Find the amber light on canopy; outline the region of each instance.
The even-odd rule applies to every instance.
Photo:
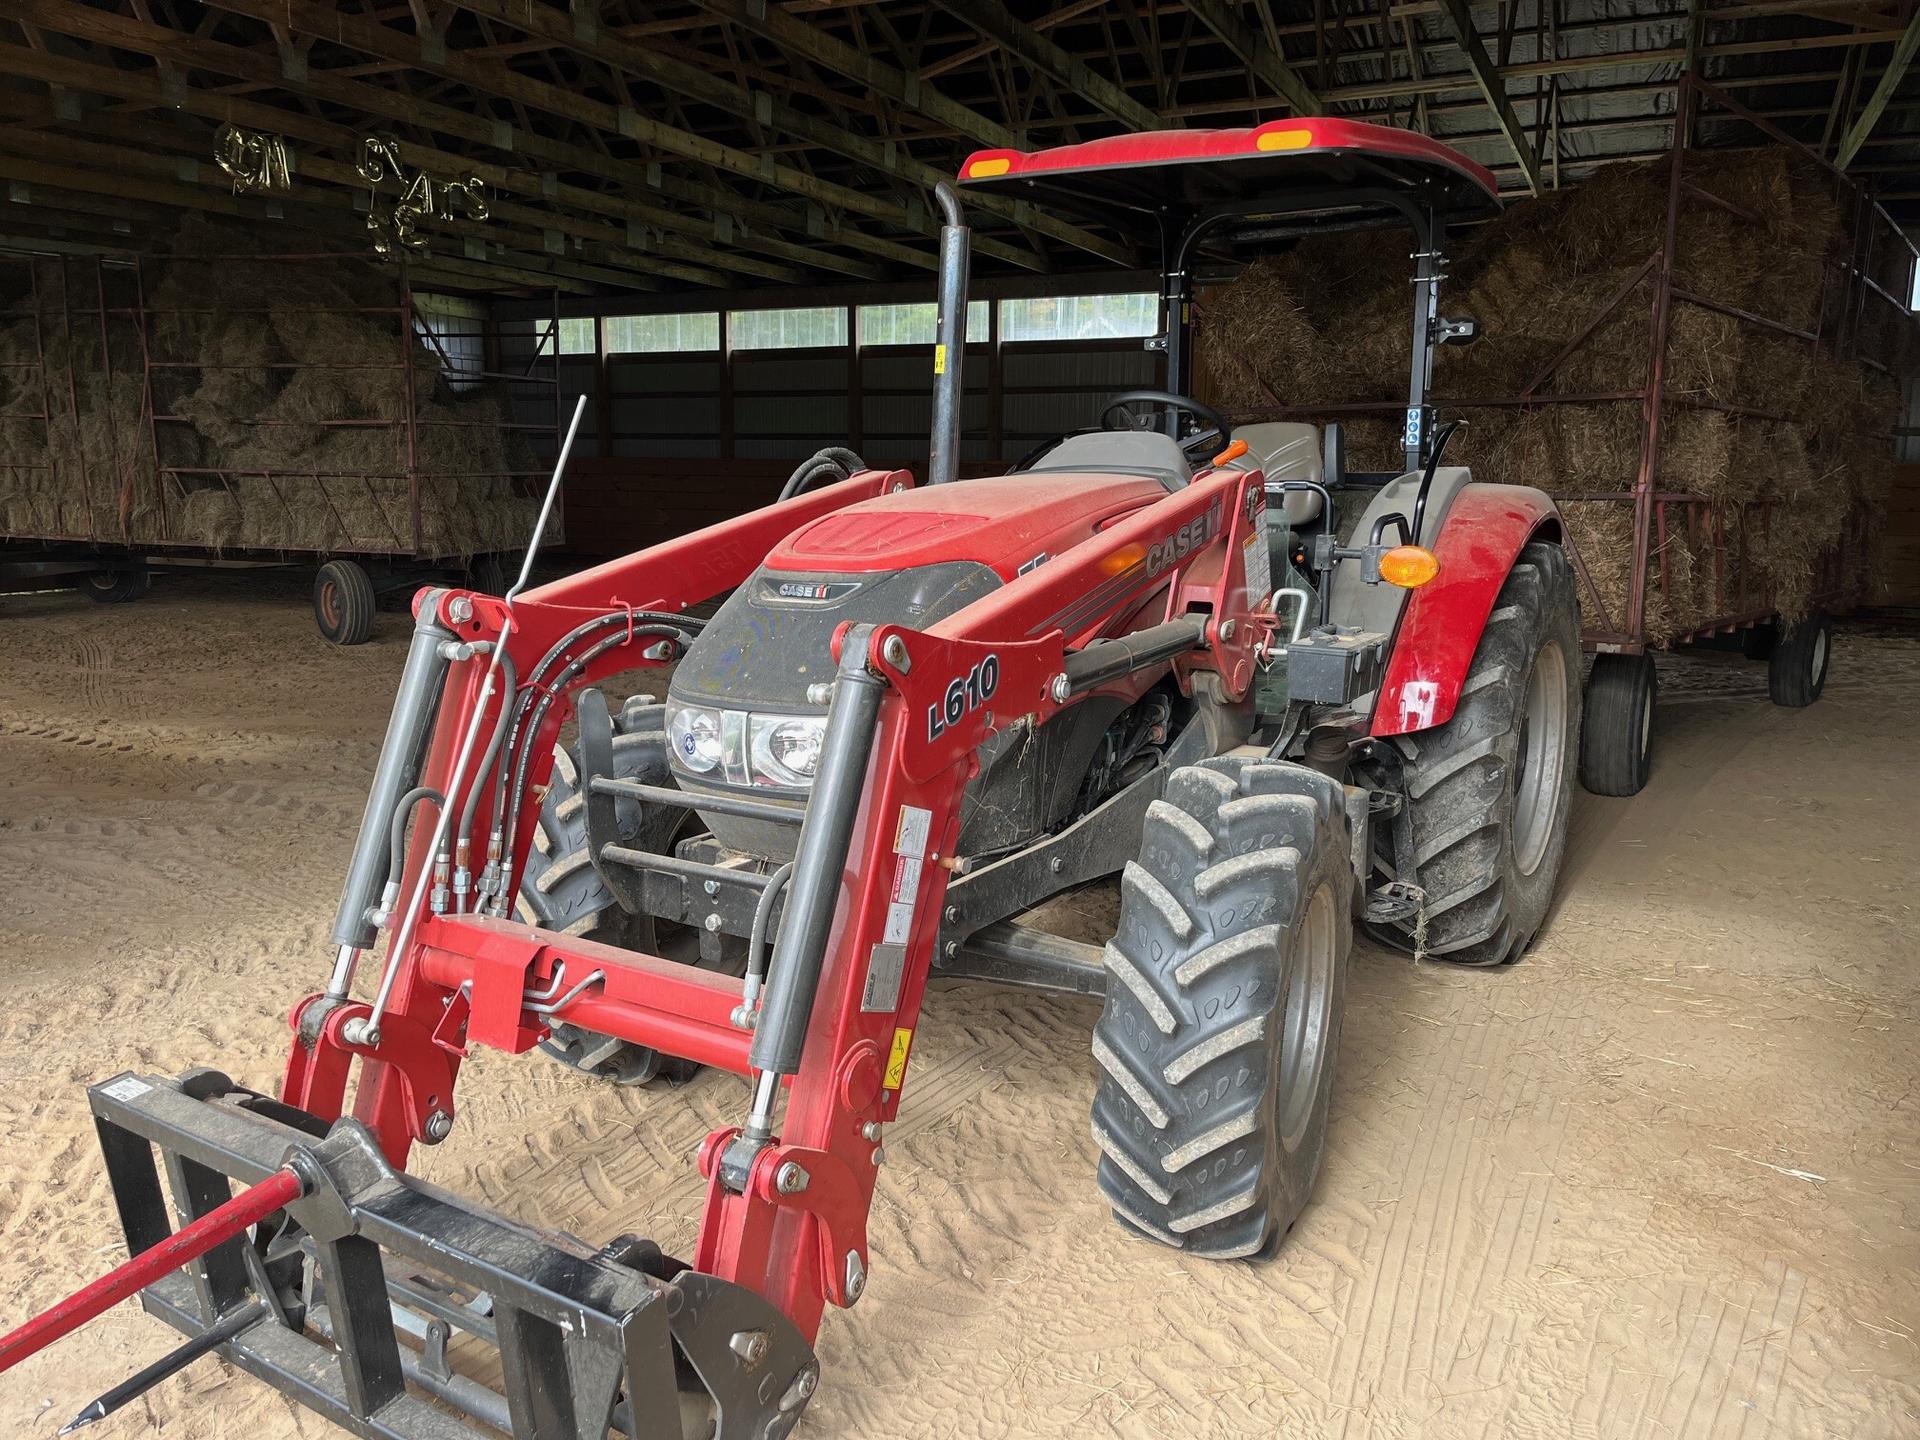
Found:
[[[1312,129],[1294,127],[1285,129],[1263,130],[1257,133],[1256,148],[1264,152],[1309,148],[1315,143]]]
[[[1380,575],[1383,580],[1398,587],[1411,589],[1420,587],[1435,578],[1439,568],[1437,559],[1429,550],[1413,545],[1402,545],[1387,551],[1380,559]]]

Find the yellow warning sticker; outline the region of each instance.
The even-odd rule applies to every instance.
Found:
[[[909,1028],[895,1028],[883,1082],[884,1089],[898,1091],[902,1085],[913,1031]]]
[[[944,374],[946,363],[947,346],[938,342],[934,348],[934,360],[933,371],[936,376]]]

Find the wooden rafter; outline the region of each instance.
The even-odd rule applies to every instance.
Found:
[[[1133,99],[1117,82],[1094,71],[1084,60],[1062,48],[1045,34],[1013,16],[998,0],[934,0],[938,5],[1051,81],[1083,96],[1103,112],[1137,131],[1165,128],[1169,122],[1148,107]]]
[[[1851,164],[1879,120],[1893,94],[1905,76],[1920,43],[1920,7],[1916,11],[1895,45],[1893,54],[1863,109],[1843,138],[1836,156],[1836,164],[1843,169]]]
[[[1324,107],[1314,92],[1294,70],[1266,37],[1243,22],[1236,7],[1219,0],[1188,0],[1188,8],[1197,20],[1217,37],[1299,115],[1319,114]]]
[[[399,124],[423,123],[433,130],[500,153],[554,163],[629,187],[636,179],[634,164],[616,162],[606,155],[455,105],[441,104],[364,82],[335,79],[328,71],[311,69],[302,85],[308,92],[363,114]],[[11,0],[17,13],[28,13],[49,29],[117,48],[176,59],[195,68],[280,87],[279,61],[252,49],[199,38],[88,7],[47,0]],[[860,249],[896,263],[931,270],[938,265],[930,250],[919,249],[826,219],[814,227],[804,213],[736,196],[717,187],[667,176],[656,166],[644,166],[639,179],[663,196],[800,232],[817,231],[815,238]]]
[[[678,93],[757,123],[764,119],[769,125],[926,190],[950,174],[915,159],[894,143],[859,134],[769,96],[767,91],[727,82],[705,70],[665,54],[658,46],[633,42],[605,29],[584,37],[559,10],[527,5],[523,0],[454,0],[461,8],[517,26],[554,44],[626,69]],[[1047,216],[1043,228],[1061,239],[1120,263],[1131,263],[1132,257],[1124,248],[1060,219]],[[1030,268],[1043,268],[1032,254],[988,241],[982,253]],[[986,206],[1013,218],[1014,203],[995,197]],[[301,14],[328,8],[308,3],[299,7]]]
[[[1899,148],[1915,108],[1895,95],[1920,43],[1901,0],[1677,0],[1658,16],[1593,11],[1567,21],[1558,0],[1085,0],[1022,8],[981,0],[699,0],[672,10],[628,0],[215,0],[209,7],[164,0],[10,0],[0,32],[0,73],[29,79],[0,89],[0,151],[61,168],[217,192],[217,177],[188,178],[221,120],[284,134],[298,149],[301,212],[351,226],[349,169],[361,134],[397,136],[409,168],[480,174],[497,202],[485,235],[455,235],[465,273],[518,285],[538,263],[577,286],[806,284],[822,275],[879,281],[934,268],[926,191],[975,146],[1025,148],[1172,122],[1231,125],[1312,109],[1420,125],[1529,189],[1657,146],[1675,73],[1710,65],[1728,87],[1826,86],[1759,108],[1864,175],[1910,176]],[[975,197],[976,251],[984,261],[1032,268],[1132,261],[1127,239],[998,195]],[[61,214],[107,214],[112,196],[61,188]],[[1742,60],[1791,52],[1808,56],[1765,75]],[[129,214],[160,214],[163,201],[126,199]],[[11,232],[33,228],[20,205]],[[35,153],[26,130],[53,140]]]
[[[1538,155],[1528,140],[1508,98],[1502,73],[1494,66],[1474,26],[1466,0],[1440,0],[1443,17],[1453,29],[1473,79],[1494,114],[1498,126],[1513,150],[1531,192],[1539,194],[1541,185]]]
[[[25,47],[0,43],[0,71],[93,93],[119,96],[146,109],[177,108],[204,118],[283,133],[348,157],[354,154],[359,136],[350,128],[293,114],[272,106],[187,85],[171,88],[131,70],[36,54]],[[713,221],[635,199],[546,180],[531,170],[482,162],[403,139],[400,154],[408,163],[442,174],[468,169],[498,191],[558,201],[599,215],[695,237],[710,243],[686,249],[719,267],[771,279],[752,255],[723,255],[712,251]],[[770,236],[755,236],[752,244],[763,253],[817,267],[827,262],[820,248],[795,246]],[[832,268],[864,278],[879,278],[880,270],[865,263],[834,258]],[[575,223],[562,213],[547,222],[570,232]],[[88,126],[110,124],[104,117],[93,117]],[[631,166],[609,167],[629,175]]]

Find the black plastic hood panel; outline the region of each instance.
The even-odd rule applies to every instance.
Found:
[[[1000,587],[1001,580],[990,566],[969,561],[956,561],[887,574],[811,574],[760,570],[725,601],[676,668],[669,695],[679,703],[777,713],[823,713],[826,707],[806,702],[808,686],[832,680],[836,667],[829,648],[833,633],[843,622],[896,623],[923,629]]]

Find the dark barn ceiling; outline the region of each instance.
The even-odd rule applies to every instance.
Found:
[[[0,243],[93,249],[161,245],[189,211],[353,246],[365,239],[370,190],[355,168],[362,137],[391,136],[403,166],[445,177],[477,173],[491,194],[490,217],[431,220],[431,253],[413,262],[421,278],[456,289],[506,291],[550,284],[578,293],[909,279],[932,271],[938,229],[927,191],[977,147],[1057,145],[1126,129],[1232,126],[1319,112],[1425,130],[1494,169],[1510,193],[1573,182],[1599,164],[1661,156],[1671,141],[1676,79],[1687,66],[1870,185],[1904,223],[1920,220],[1920,86],[1906,74],[1920,31],[1915,0],[1779,0],[1689,5],[1668,0],[1076,0],[1058,5],[969,0],[714,0],[656,4],[478,0],[324,4],[309,0],[9,0],[0,23],[0,176],[8,186]],[[1140,262],[1128,238],[995,198],[976,209],[976,255],[990,269],[1048,273]],[[285,138],[293,174],[285,194],[237,194],[212,157],[225,123]],[[1753,128],[1716,119],[1697,130],[1702,144],[1753,143]]]

